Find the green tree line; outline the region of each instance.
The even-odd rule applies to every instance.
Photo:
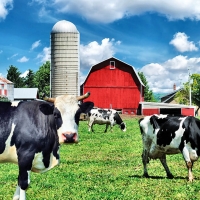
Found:
[[[149,102],[154,102],[156,101],[152,90],[150,90],[147,79],[146,78],[143,72],[138,72],[138,74],[141,80],[145,86],[144,89],[144,101]]]
[[[12,65],[10,66],[9,67],[7,75],[7,79],[14,83],[14,87],[17,88],[38,88],[40,97],[44,92],[46,95],[50,95],[50,62],[48,61],[41,66],[40,66],[39,70],[35,72],[32,71],[34,70],[29,69],[27,74],[26,77],[22,77],[21,75],[22,75],[18,68]]]
[[[176,102],[182,104],[189,105],[190,95],[190,88],[191,90],[191,97],[192,105],[196,105],[198,108],[196,112],[199,110],[200,106],[200,74],[192,74],[187,82],[183,84],[183,88],[182,88],[176,93],[175,98]]]

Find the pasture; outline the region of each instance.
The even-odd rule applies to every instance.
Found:
[[[36,200],[80,200],[84,199],[89,200],[112,200],[117,199],[122,200],[143,199],[147,200],[156,199],[162,200],[163,199],[174,200],[187,199],[189,200],[200,199],[200,165],[199,161],[195,162],[193,172],[196,180],[192,183],[187,183],[187,170],[181,154],[171,156],[167,156],[168,164],[175,178],[173,179],[167,179],[164,169],[159,160],[152,160],[148,166],[150,178],[142,178],[143,170],[141,155],[142,153],[142,141],[137,118],[126,118],[125,121],[127,125],[127,131],[123,132],[115,125],[112,132],[104,133],[105,126],[94,125],[94,133],[88,132],[87,121],[80,121],[79,131],[80,143],[73,145],[61,145],[61,162],[59,166],[46,173],[42,174],[31,173],[31,183],[27,193],[27,199]],[[12,198],[17,182],[18,169],[16,164],[0,164],[0,200],[7,200]]]

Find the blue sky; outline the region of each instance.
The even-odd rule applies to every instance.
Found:
[[[35,73],[43,63],[50,59],[50,34],[55,23],[61,20],[66,20],[72,22],[77,28],[80,34],[80,56],[81,80],[84,80],[91,66],[113,56],[120,60],[133,66],[138,71],[142,71],[145,75],[151,89],[155,92],[164,92],[169,93],[173,91],[173,84],[177,84],[177,89],[188,80],[188,72],[193,73],[200,73],[200,0],[176,0],[172,1],[166,0],[133,0],[111,0],[107,1],[103,0],[92,0],[90,1],[82,0],[0,0],[0,74],[6,77],[7,71],[10,65],[16,66],[22,74],[31,68]]]

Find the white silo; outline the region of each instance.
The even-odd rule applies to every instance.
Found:
[[[53,27],[51,33],[51,87],[50,85],[51,91],[51,97],[55,97],[59,95],[66,94],[79,95],[79,86],[80,88],[79,79],[80,63],[79,52],[80,36],[76,27],[73,23],[63,20],[56,23]]]

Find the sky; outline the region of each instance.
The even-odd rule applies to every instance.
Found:
[[[148,82],[150,89],[155,93],[169,93],[173,92],[173,85],[176,84],[178,90],[188,80],[190,74],[200,73],[200,0],[175,0],[171,1],[167,0],[108,0],[25,0],[0,0],[0,75],[6,77],[9,66],[13,65],[18,68],[23,76],[30,69],[36,72],[46,61],[50,60],[50,34],[53,27],[59,20],[66,20],[72,22],[76,27],[80,34],[80,78],[83,82],[91,67],[96,64],[111,57],[114,57],[134,67],[137,72],[143,72]]]

